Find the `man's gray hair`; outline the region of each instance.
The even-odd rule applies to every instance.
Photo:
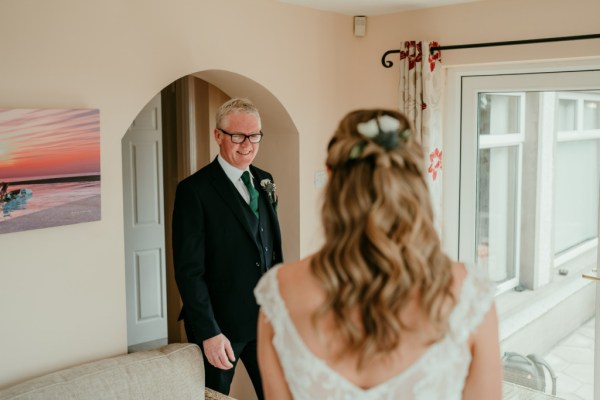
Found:
[[[260,115],[258,110],[255,106],[249,99],[243,98],[232,98],[220,106],[217,112],[216,117],[216,127],[221,129],[223,124],[226,116],[232,113],[240,112],[241,113],[251,114],[256,116],[258,120],[259,126],[261,126],[261,120]]]

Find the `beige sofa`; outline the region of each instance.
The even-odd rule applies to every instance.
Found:
[[[0,400],[150,400],[168,399],[172,400],[225,399],[230,398],[204,388],[204,371],[201,352],[197,345],[177,343],[167,345],[159,349],[143,351],[86,363],[32,379],[0,391]]]

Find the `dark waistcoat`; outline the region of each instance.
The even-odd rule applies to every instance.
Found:
[[[260,268],[262,273],[264,273],[272,266],[275,255],[273,250],[274,238],[272,227],[271,214],[268,208],[270,205],[266,204],[264,196],[259,196],[259,216],[258,220],[252,211],[240,194],[240,199],[244,204],[243,208],[245,216],[252,229],[254,235],[254,239],[260,254],[261,263]]]

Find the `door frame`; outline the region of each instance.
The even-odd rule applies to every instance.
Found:
[[[188,75],[172,83],[161,92],[162,97],[163,127],[163,163],[165,218],[165,230],[167,281],[168,337],[169,343],[183,342],[187,341],[183,322],[178,319],[182,304],[175,278],[172,249],[172,212],[174,205],[177,183],[209,163],[212,158],[211,150],[212,132],[215,124],[211,109],[229,99],[226,94],[204,81]]]

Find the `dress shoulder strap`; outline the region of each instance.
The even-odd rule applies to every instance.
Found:
[[[467,274],[464,280],[457,303],[449,319],[450,329],[456,339],[461,341],[466,340],[475,329],[482,321],[484,316],[488,312],[494,301],[494,285],[489,279],[486,271],[482,268],[474,264],[464,264],[467,270]]]
[[[269,270],[259,281],[254,290],[254,294],[258,304],[269,321],[273,324],[285,311],[283,302],[280,295],[277,277],[277,273],[282,264],[278,264]]]

